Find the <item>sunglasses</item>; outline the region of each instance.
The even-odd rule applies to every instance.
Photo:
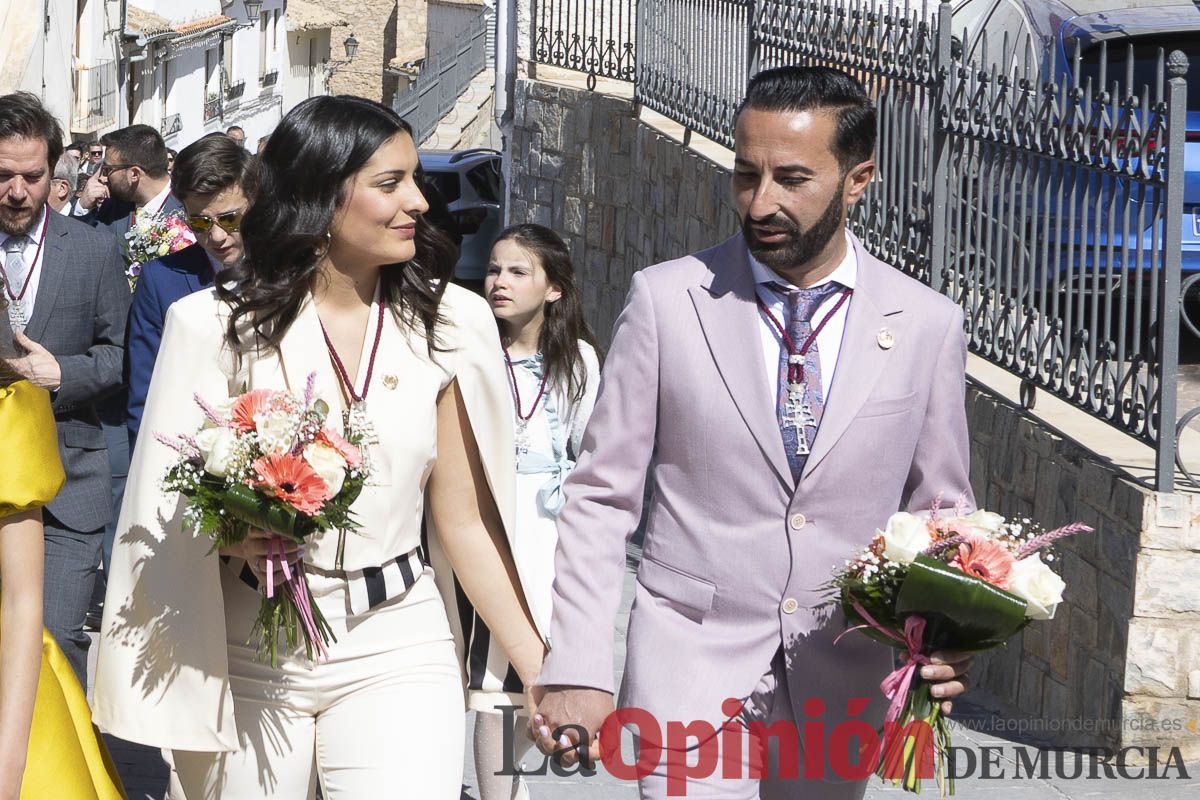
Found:
[[[98,171],[102,177],[107,178],[115,172],[131,168],[137,165],[129,164],[114,164],[116,165],[102,164]]]
[[[218,215],[214,218],[204,215],[193,215],[186,218],[188,224],[195,233],[207,233],[214,225],[218,226],[228,233],[238,233],[245,211],[239,210]]]

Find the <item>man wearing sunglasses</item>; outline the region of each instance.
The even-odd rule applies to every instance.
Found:
[[[228,137],[218,135],[203,138],[181,151],[177,157],[171,183],[173,194],[181,200],[188,223],[197,237],[197,243],[180,251],[144,264],[136,288],[130,317],[127,356],[129,383],[127,418],[131,453],[138,430],[160,342],[167,309],[179,298],[211,286],[223,272],[239,263],[243,255],[240,224],[258,183],[254,156]]]
[[[107,189],[109,199],[100,204],[88,221],[92,224],[109,228],[122,242],[139,213],[168,214],[182,210],[180,202],[171,192],[171,181],[168,169],[168,151],[159,131],[147,125],[133,125],[107,134],[100,139],[105,149],[103,164],[99,166],[96,180]],[[88,205],[89,199],[85,192],[80,205]]]

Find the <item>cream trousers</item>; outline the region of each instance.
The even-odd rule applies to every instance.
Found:
[[[314,665],[303,657],[280,657],[278,669],[257,661],[248,640],[260,597],[223,565],[221,569],[226,611],[230,678],[240,750],[221,754],[173,750],[172,800],[245,800],[314,798],[318,779],[324,800],[381,800],[395,798],[419,800],[459,800],[464,753],[464,689],[444,606],[428,568],[407,593],[359,616],[348,616],[344,580],[310,572],[309,580],[316,602],[336,634],[328,660]]]

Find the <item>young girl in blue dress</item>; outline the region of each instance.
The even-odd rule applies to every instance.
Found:
[[[514,558],[520,565],[532,614],[549,625],[556,542],[556,517],[564,501],[562,485],[579,456],[584,431],[597,397],[602,353],[585,319],[568,247],[556,233],[540,225],[523,224],[503,230],[493,247],[484,284],[485,295],[497,320],[508,374],[512,393],[517,465],[517,495]],[[475,764],[481,800],[510,800],[529,796],[522,780],[511,775],[496,775],[506,764],[515,765],[531,743],[524,732],[524,720],[510,713],[518,728],[505,731],[505,718],[496,707],[523,704],[523,686],[500,650],[491,645],[487,629],[473,612],[461,616],[466,632],[469,706],[477,712],[474,742]],[[505,757],[506,738],[517,750]]]

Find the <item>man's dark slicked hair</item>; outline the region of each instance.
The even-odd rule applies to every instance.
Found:
[[[791,113],[822,110],[836,114],[837,125],[833,143],[833,151],[844,171],[872,158],[876,140],[876,111],[861,83],[849,74],[832,68],[817,67],[785,66],[762,71],[750,79],[745,98],[737,110],[738,116],[745,110]]]
[[[235,186],[240,186],[247,198],[252,201],[257,189],[257,158],[224,134],[217,133],[200,139],[182,150],[177,156],[171,182],[172,192],[181,201],[192,195],[208,195]]]
[[[0,139],[16,138],[45,141],[47,148],[47,170],[52,173],[64,149],[62,128],[53,115],[44,107],[39,99],[32,93],[22,91],[0,96]]]
[[[146,174],[153,178],[161,178],[167,176],[167,149],[160,133],[152,126],[137,124],[111,132],[101,137],[101,142],[107,147],[114,147],[119,153],[123,163],[140,167]]]

